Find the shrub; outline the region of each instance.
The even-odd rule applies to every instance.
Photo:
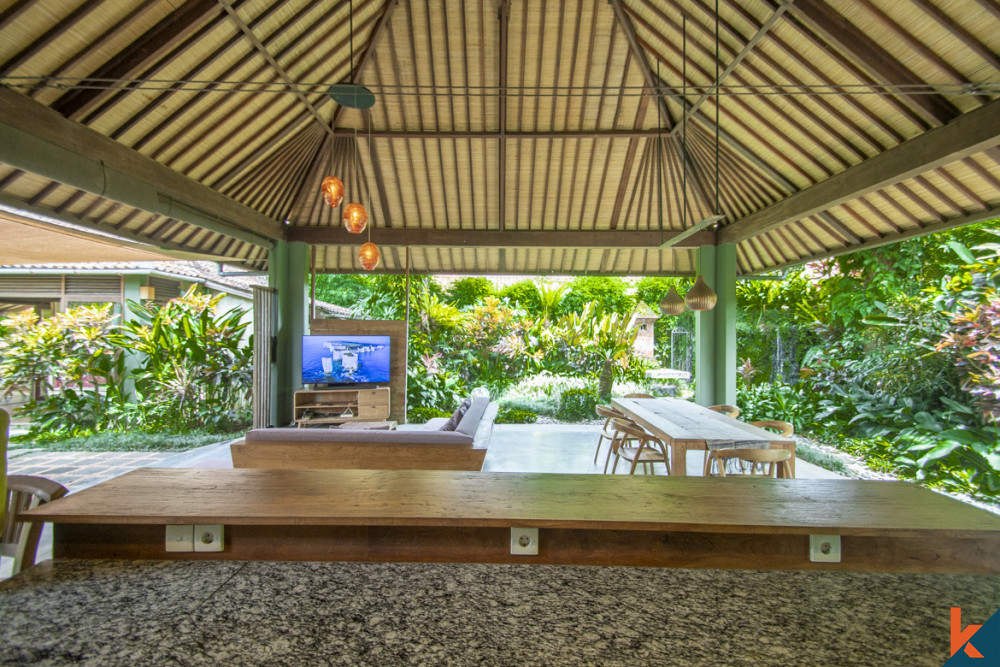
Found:
[[[499,410],[494,423],[503,424],[518,424],[535,423],[538,415],[532,411],[517,409],[502,406]]]
[[[553,397],[532,398],[530,397],[506,397],[498,401],[503,408],[514,410],[530,412],[534,414],[556,418],[559,410],[559,402],[557,398]]]
[[[573,389],[562,392],[560,399],[558,418],[565,421],[577,421],[595,418],[597,405],[599,401],[598,393],[592,389]]]
[[[486,297],[494,295],[494,288],[492,283],[488,278],[474,276],[460,279],[454,282],[447,292],[447,299],[454,305],[460,308],[473,305],[482,302]]]
[[[434,418],[445,417],[450,417],[452,413],[441,409],[430,407],[414,407],[407,410],[407,423],[425,423]]]

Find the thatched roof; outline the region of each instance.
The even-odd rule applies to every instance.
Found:
[[[322,204],[318,183],[327,174],[343,178],[349,199],[366,204],[383,260],[378,270],[428,272],[692,275],[697,245],[736,243],[740,273],[750,274],[1000,216],[1000,4],[993,0],[724,0],[718,4],[704,0],[464,0],[323,2],[319,0],[77,0],[7,0],[0,7],[0,156],[0,205],[110,233],[161,248],[263,269],[276,239],[309,242],[317,271],[356,271],[361,240],[341,229],[340,212]],[[327,95],[329,84],[359,82],[375,93],[375,105],[366,112],[340,106]]]

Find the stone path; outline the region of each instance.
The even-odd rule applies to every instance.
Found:
[[[8,474],[36,475],[51,479],[65,486],[72,492],[78,491],[110,478],[115,477],[140,467],[154,466],[173,456],[177,453],[139,452],[53,452],[41,450],[15,450],[8,451]]]

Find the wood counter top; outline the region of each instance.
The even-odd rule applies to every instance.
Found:
[[[148,469],[134,471],[25,513],[34,519],[73,524],[223,524],[227,525],[492,527],[533,526],[542,528],[797,534],[822,533],[861,536],[918,536],[932,530],[939,537],[969,537],[1000,536],[1000,517],[910,483],[851,480],[700,478],[421,471],[207,469]]]

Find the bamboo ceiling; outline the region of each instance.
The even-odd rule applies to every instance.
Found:
[[[0,0],[0,212],[23,211],[177,253],[210,256],[254,269],[266,269],[269,251],[279,240],[311,242],[317,272],[358,272],[357,247],[368,237],[349,235],[318,193],[325,175],[342,177],[349,200],[365,203],[382,256],[379,272],[692,275],[697,246],[736,243],[740,274],[752,274],[1000,216],[1000,2],[988,0],[719,0],[675,0],[428,0],[340,0]],[[325,93],[331,83],[361,83],[375,94],[376,104],[366,112],[339,106]]]

